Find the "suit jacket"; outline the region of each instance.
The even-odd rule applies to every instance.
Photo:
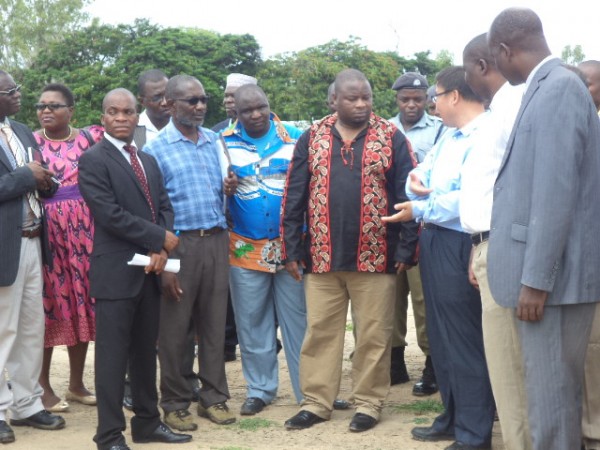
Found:
[[[0,286],[9,286],[13,284],[17,276],[20,260],[21,237],[23,218],[23,196],[27,193],[36,190],[36,183],[32,170],[25,166],[13,169],[11,163],[2,148],[0,148],[0,255]],[[34,159],[41,162],[42,158],[36,141],[30,129],[22,123],[10,120],[11,128],[26,150],[30,146],[34,152]],[[51,266],[51,260],[46,231],[45,215],[42,215],[42,254],[45,262]],[[48,197],[56,192],[58,185],[54,185],[49,191],[38,191],[41,196]]]
[[[90,294],[94,297],[104,299],[115,299],[130,298],[140,293],[146,275],[142,267],[128,266],[127,263],[135,253],[147,254],[151,252],[160,252],[163,246],[166,231],[173,228],[174,213],[164,186],[162,175],[154,158],[143,152],[138,152],[138,156],[144,168],[156,214],[156,223],[152,222],[152,213],[144,195],[142,188],[130,164],[115,146],[105,138],[82,155],[79,165],[79,184],[82,195],[87,203],[95,221],[94,243],[90,261]]]
[[[562,66],[557,58],[543,64],[535,75],[524,96],[495,185],[488,256],[488,275],[493,296],[497,303],[506,307],[517,307],[521,284],[549,292],[547,305],[595,302],[600,301],[600,239],[597,234],[600,220],[600,123],[588,90],[577,76]]]

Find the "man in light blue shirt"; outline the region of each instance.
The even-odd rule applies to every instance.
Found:
[[[452,440],[456,441],[450,448],[467,448],[490,449],[494,412],[494,404],[484,355],[481,320],[482,313],[479,293],[469,282],[467,272],[472,243],[470,235],[462,231],[459,214],[459,200],[462,166],[472,148],[474,135],[484,112],[484,105],[465,82],[465,70],[461,67],[449,67],[438,74],[434,101],[445,125],[453,127],[432,150],[424,162],[411,172],[406,189],[410,201],[394,206],[400,212],[385,220],[400,221],[421,220],[424,224],[420,240],[420,259],[427,312],[427,329],[436,373],[445,375],[438,382],[445,410],[430,427],[415,427],[412,431],[413,439],[425,441]]]
[[[235,416],[230,412],[226,403],[229,397],[224,362],[224,347],[229,268],[227,250],[229,241],[224,210],[224,195],[232,195],[235,191],[235,176],[225,176],[227,169],[218,135],[210,130],[202,127],[208,98],[201,83],[195,78],[185,75],[179,75],[168,80],[165,95],[171,114],[171,122],[143,149],[157,159],[175,214],[174,228],[179,235],[180,245],[170,256],[181,259],[181,270],[178,275],[164,272],[162,280],[165,299],[161,305],[159,340],[159,355],[161,374],[161,406],[165,413],[165,422],[175,429],[192,431],[198,428],[188,410],[192,397],[192,392],[181,370],[190,320],[194,324],[198,341],[199,377],[202,383],[198,404],[198,415],[205,416],[219,425],[235,422]]]

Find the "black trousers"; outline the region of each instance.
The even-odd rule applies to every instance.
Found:
[[[96,299],[95,389],[97,398],[98,420],[97,430],[94,440],[100,450],[108,449],[113,445],[124,443],[123,431],[127,428],[122,406],[126,368],[129,360],[131,388],[135,415],[131,420],[132,434],[141,437],[152,433],[160,423],[160,415],[157,405],[158,399],[156,385],[156,345],[159,321],[160,295],[155,275],[147,275],[141,292],[133,298],[121,299]]]
[[[422,280],[426,305],[426,324],[431,354],[445,412],[434,420],[433,426],[435,430],[455,434],[456,440],[475,447],[490,446],[495,407],[484,352],[482,330],[482,308],[479,293],[468,283],[468,266],[472,242],[468,234],[446,229],[424,229],[420,238],[420,259]]]

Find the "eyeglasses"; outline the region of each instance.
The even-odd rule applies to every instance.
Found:
[[[42,111],[46,109],[47,108],[51,111],[55,111],[61,108],[65,108],[70,106],[69,105],[63,104],[58,104],[54,103],[48,104],[38,103],[34,105],[34,106],[37,111]]]
[[[173,99],[177,101],[182,101],[187,103],[192,106],[196,106],[200,101],[203,104],[207,104],[207,103],[210,98],[210,96],[206,95],[203,96],[193,97],[186,99]]]
[[[15,87],[9,90],[5,91],[0,91],[0,95],[11,96],[12,96],[18,92],[20,92],[22,85],[16,85]]]
[[[447,94],[457,89],[451,89],[439,93],[435,93],[431,98],[431,100],[435,103],[437,103],[437,97]]]

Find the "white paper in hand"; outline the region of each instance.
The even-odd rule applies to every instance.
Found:
[[[150,257],[146,255],[142,255],[136,253],[130,261],[128,261],[128,265],[140,266],[145,267],[150,263]],[[180,269],[180,259],[168,259],[164,270],[168,272],[178,273]]]

